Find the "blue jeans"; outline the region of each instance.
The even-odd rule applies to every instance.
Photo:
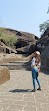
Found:
[[[35,90],[36,88],[35,80],[36,80],[39,86],[40,87],[41,87],[38,77],[34,78],[36,77],[33,77],[33,86]]]
[[[34,89],[36,89],[36,87],[35,80],[36,80],[40,88],[41,86],[39,80],[37,74],[38,76],[38,68],[37,67],[33,67],[32,70],[32,72],[33,84]]]

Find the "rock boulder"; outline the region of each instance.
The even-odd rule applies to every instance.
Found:
[[[6,67],[4,67],[0,66],[0,85],[6,82],[10,79],[10,72],[8,68]]]

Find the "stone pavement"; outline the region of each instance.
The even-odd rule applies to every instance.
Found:
[[[40,72],[39,79],[41,83],[42,91],[38,91],[38,90],[36,92],[32,92],[33,87],[32,83],[33,85],[32,80],[31,71],[21,70],[10,70],[10,80],[7,82],[1,85],[0,86],[0,111],[49,111],[49,75],[45,74]],[[36,87],[38,88],[38,86],[36,82]]]

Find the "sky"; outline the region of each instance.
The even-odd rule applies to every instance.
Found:
[[[49,14],[47,14],[49,4],[49,0],[0,0],[0,26],[3,27],[9,28],[21,31],[28,32],[34,34],[39,37],[40,37],[41,32],[40,34],[40,32],[39,25],[48,20],[49,20]]]

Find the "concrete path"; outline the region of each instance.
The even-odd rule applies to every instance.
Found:
[[[0,85],[0,111],[49,111],[49,75],[43,74],[45,73],[40,73],[39,78],[39,79],[41,83],[42,91],[38,91],[38,90],[36,92],[32,92],[33,87],[32,83],[33,85],[32,80],[31,71],[21,70],[11,70],[10,72],[10,76],[11,76],[9,81],[5,83],[2,85]],[[38,86],[36,82],[36,87],[38,88]]]

